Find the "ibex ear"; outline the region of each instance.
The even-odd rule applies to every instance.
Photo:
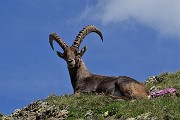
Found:
[[[64,56],[61,52],[57,51],[56,52],[59,57],[64,59]]]
[[[80,52],[81,56],[84,54],[87,48],[87,46],[84,46],[81,50]]]

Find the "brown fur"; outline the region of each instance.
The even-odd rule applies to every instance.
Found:
[[[58,56],[64,59],[67,63],[70,76],[72,85],[75,93],[89,92],[104,93],[108,95],[114,96],[116,98],[131,99],[144,98],[148,97],[149,93],[145,85],[129,77],[123,76],[107,76],[97,75],[90,72],[89,72],[84,63],[82,59],[81,59],[86,50],[86,46],[84,47],[79,51],[79,45],[82,41],[85,36],[90,32],[95,32],[99,34],[102,39],[102,35],[99,30],[94,28],[96,26],[88,26],[82,29],[78,35],[78,36],[75,40],[74,44],[72,46],[68,47],[62,39],[56,34],[50,34],[50,44],[53,49],[52,42],[54,40],[59,43],[61,47],[65,45],[64,49],[63,47],[64,53],[59,52],[57,51]],[[83,33],[82,31],[87,31]]]

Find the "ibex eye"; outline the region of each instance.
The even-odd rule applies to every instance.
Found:
[[[76,55],[80,53],[79,51],[74,51],[74,52]]]
[[[80,51],[77,51],[77,54],[80,54]]]
[[[63,55],[65,58],[67,56],[64,52]]]

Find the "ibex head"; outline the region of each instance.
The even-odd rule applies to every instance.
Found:
[[[60,45],[64,52],[65,53],[62,53],[58,51],[57,50],[57,55],[61,58],[62,58],[67,62],[68,68],[74,68],[79,67],[81,60],[81,58],[85,52],[87,47],[85,45],[80,51],[79,48],[81,43],[85,37],[87,35],[92,32],[96,32],[101,38],[103,42],[102,32],[101,34],[100,30],[96,27],[91,25],[87,25],[89,26],[84,27],[79,33],[75,39],[73,45],[69,47],[56,33],[51,33],[49,36],[49,41],[52,48],[54,50],[53,44],[53,40],[54,40]]]

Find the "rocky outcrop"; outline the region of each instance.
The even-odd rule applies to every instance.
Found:
[[[67,118],[68,111],[66,110],[61,110],[54,105],[51,105],[47,103],[49,102],[37,101],[35,102],[34,102],[27,106],[22,109],[18,109],[14,111],[11,115],[5,116],[1,114],[0,115],[0,120],[2,119],[3,120],[48,120],[46,119],[51,120],[63,120]]]

